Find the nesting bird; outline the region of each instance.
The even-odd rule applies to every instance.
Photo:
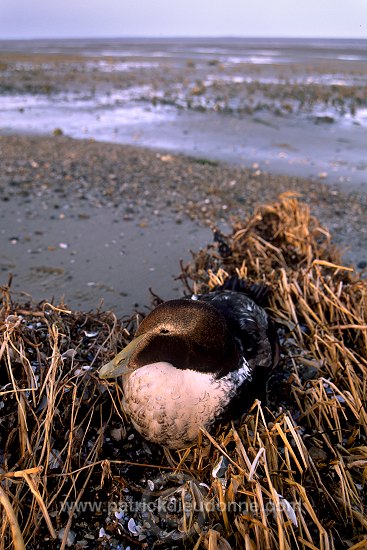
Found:
[[[256,397],[263,395],[269,373],[277,361],[279,348],[277,334],[266,312],[257,302],[261,301],[266,293],[264,285],[248,285],[235,278],[221,289],[205,294],[165,302],[157,306],[141,323],[133,340],[111,361],[100,369],[99,378],[114,378],[122,376],[125,409],[136,429],[148,440],[173,449],[183,448],[193,443],[199,435],[201,426],[209,431],[218,421],[240,415],[250,407]],[[227,290],[228,285],[237,290]]]

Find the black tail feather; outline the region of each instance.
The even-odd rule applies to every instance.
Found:
[[[272,291],[271,287],[263,283],[251,283],[247,280],[241,279],[237,276],[232,276],[225,280],[223,285],[218,286],[213,290],[229,290],[237,292],[241,292],[245,294],[250,298],[258,305],[265,308],[268,304],[270,296]]]

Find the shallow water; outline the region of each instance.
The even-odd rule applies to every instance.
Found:
[[[366,39],[282,38],[253,38],[235,37],[231,38],[221,37],[199,37],[187,38],[180,38],[124,38],[92,39],[50,39],[16,40],[0,40],[1,50],[5,52],[22,52],[26,50],[31,53],[65,53],[82,54],[88,56],[100,55],[107,56],[140,56],[156,58],[162,56],[187,58],[191,59],[202,58],[211,60],[220,54],[226,59],[234,55],[255,54],[261,57],[289,57],[292,61],[322,59],[339,58],[346,61],[363,60],[367,61]]]
[[[0,41],[0,101],[0,133],[19,132],[49,134],[58,128],[71,137],[133,144],[166,149],[239,164],[250,167],[256,162],[261,170],[323,179],[332,185],[363,190],[367,185],[366,143],[367,133],[367,41],[359,40],[224,39],[112,39],[108,40],[68,40]],[[48,83],[54,87],[47,93],[29,92],[29,81],[40,88]],[[308,98],[305,105],[299,97],[305,94]]]

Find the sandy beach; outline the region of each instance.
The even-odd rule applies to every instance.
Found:
[[[0,178],[1,222],[1,283],[5,284],[13,273],[12,290],[31,294],[35,300],[59,300],[63,295],[69,307],[83,310],[96,308],[103,299],[103,308],[111,308],[119,315],[128,314],[135,308],[143,310],[150,305],[149,287],[165,299],[181,295],[184,288],[173,278],[180,273],[180,260],[189,261],[191,249],[195,251],[212,241],[212,227],[228,232],[233,220],[246,218],[257,204],[275,200],[280,193],[288,191],[299,193],[310,206],[313,213],[331,230],[336,244],[344,250],[344,259],[359,269],[365,268],[367,246],[366,221],[367,203],[365,194],[332,190],[325,184],[288,176],[277,176],[205,160],[135,147],[59,137],[50,138],[9,136],[0,138],[0,154],[3,162]]]

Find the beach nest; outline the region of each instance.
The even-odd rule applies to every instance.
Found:
[[[343,264],[326,231],[298,199],[289,194],[281,196],[277,203],[259,207],[248,221],[239,220],[227,237],[216,231],[214,243],[194,255],[190,265],[182,266],[181,280],[189,292],[206,292],[233,275],[272,286],[269,313],[278,327],[281,344],[281,358],[269,381],[267,402],[256,401],[240,420],[220,427],[216,433],[204,433],[195,447],[171,453],[141,439],[123,413],[121,386],[99,380],[96,370],[131,339],[142,315],[119,321],[111,312],[82,313],[68,310],[65,305],[17,303],[7,287],[2,288],[0,359],[0,548],[44,548],[45,540],[50,548],[131,548],[280,549],[362,549],[367,547],[366,491],[367,471],[367,282]]]

